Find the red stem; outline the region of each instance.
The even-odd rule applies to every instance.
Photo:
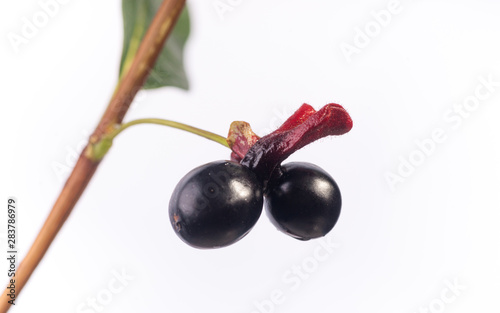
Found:
[[[103,135],[112,130],[114,125],[121,122],[138,90],[140,90],[156,60],[166,40],[177,20],[185,4],[185,0],[164,0],[149,27],[129,70],[124,75],[97,127],[90,139],[93,143],[97,142]],[[80,156],[73,170],[33,244],[24,259],[19,266],[15,274],[15,296],[17,297],[44,256],[56,236],[87,186],[100,163],[92,161],[85,155],[86,147]],[[7,301],[11,300],[8,288],[0,297],[0,313],[6,313],[12,305]]]

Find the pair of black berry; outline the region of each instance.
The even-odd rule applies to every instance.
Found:
[[[246,235],[256,223],[261,214],[264,201],[269,218],[279,230],[299,240],[308,240],[326,235],[334,226],[338,219],[341,207],[341,196],[337,185],[331,176],[322,169],[309,163],[292,163],[281,165],[283,161],[296,151],[310,143],[326,136],[344,134],[351,130],[353,124],[349,115],[343,107],[331,102],[317,111],[308,104],[304,104],[294,113],[275,131],[261,138],[252,131],[248,123],[238,121],[232,122],[226,142],[231,149],[231,161],[220,161],[207,164],[194,169],[181,180],[175,189],[169,205],[170,220],[179,237],[188,244],[200,248],[213,248],[227,246],[237,241]]]
[[[338,186],[330,175],[318,166],[307,163],[290,163],[277,167],[268,181],[264,182],[248,167],[232,161],[216,161],[196,168],[183,177],[176,187],[170,200],[169,209],[170,220],[177,235],[186,243],[196,248],[215,248],[229,245],[243,238],[252,228],[260,217],[264,203],[269,217],[275,226],[281,231],[297,239],[306,240],[323,236],[333,228],[339,217],[341,206],[341,196]]]

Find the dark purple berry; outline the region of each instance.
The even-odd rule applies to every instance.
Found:
[[[266,193],[266,208],[269,218],[279,230],[297,239],[306,240],[324,236],[334,227],[339,217],[341,209],[341,195],[337,184],[329,174],[318,166],[308,163],[295,162],[283,165],[269,183]]]
[[[217,248],[232,244],[244,237],[256,223],[262,211],[263,201],[262,186],[254,173],[246,167],[232,161],[216,161],[196,168],[183,177],[176,187],[171,198],[169,206],[169,214],[171,223],[177,235],[186,243],[197,248]]]

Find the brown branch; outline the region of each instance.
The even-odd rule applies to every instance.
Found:
[[[90,142],[95,142],[111,129],[114,124],[121,123],[133,99],[144,83],[174,25],[178,18],[185,4],[185,0],[164,0],[152,22],[139,48],[131,66],[120,82],[107,108],[93,134],[90,138]],[[24,259],[19,266],[15,274],[15,288],[16,298],[45,254],[56,235],[61,228],[90,181],[100,162],[93,162],[86,157],[84,148],[71,174],[67,180],[59,196],[33,244]],[[0,313],[6,313],[10,307],[9,288],[0,297]]]

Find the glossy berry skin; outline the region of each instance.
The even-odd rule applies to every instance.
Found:
[[[281,172],[270,181],[266,195],[266,210],[270,219],[279,230],[297,239],[306,240],[324,236],[333,228],[339,217],[341,209],[341,196],[340,191],[336,183],[328,173],[319,167],[309,163],[296,162],[286,164],[281,167]]]
[[[176,187],[171,198],[169,206],[169,214],[171,223],[177,235],[186,243],[197,248],[215,248],[227,246],[239,240],[247,234],[257,221],[262,211],[263,203],[262,186],[254,173],[247,168],[237,163],[229,161],[216,161],[196,168],[183,177]]]

